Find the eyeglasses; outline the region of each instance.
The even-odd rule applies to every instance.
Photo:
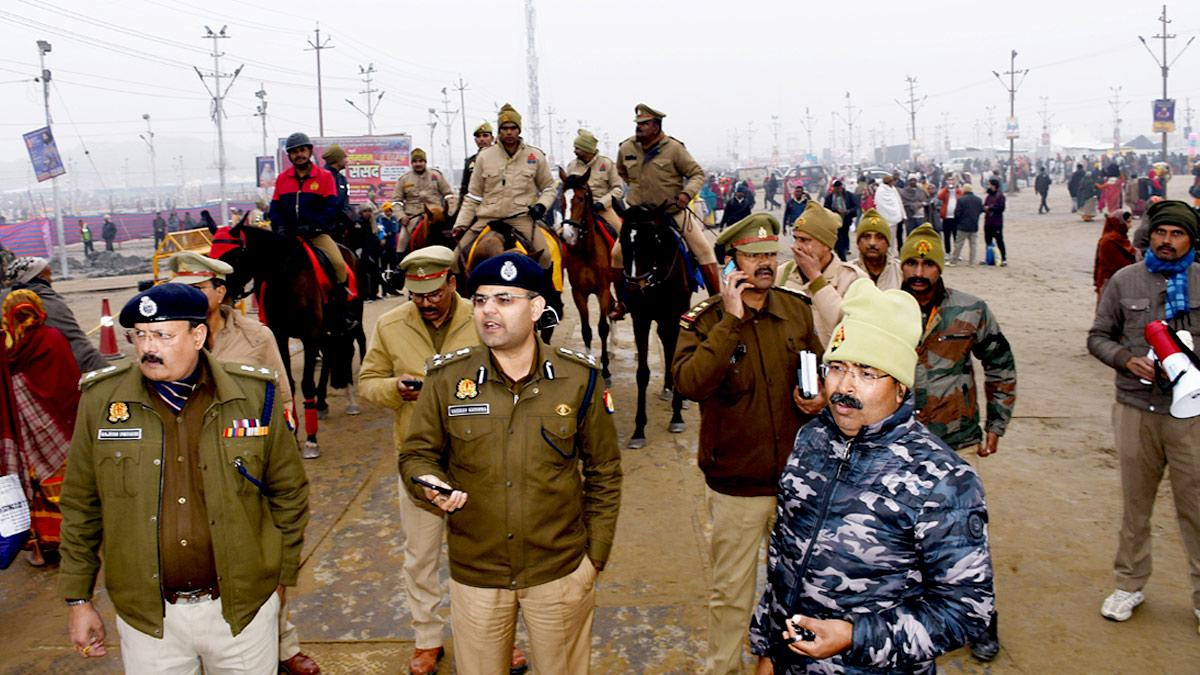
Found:
[[[164,344],[172,342],[179,335],[160,330],[132,330],[125,330],[125,336],[130,343],[142,342],[144,341]]]
[[[514,294],[506,292],[491,294],[492,295],[478,293],[474,294],[471,298],[474,308],[482,308],[486,306],[490,300],[494,300],[499,307],[509,307],[517,298],[530,299],[537,297],[537,293],[521,294]]]
[[[410,291],[408,294],[409,300],[417,304],[435,304],[443,298],[446,290],[445,286],[434,291],[426,293],[415,293]]]
[[[833,362],[825,365],[825,377],[831,379],[835,378],[839,379],[848,376],[856,382],[869,385],[876,383],[891,376],[873,367],[849,364],[844,362]]]

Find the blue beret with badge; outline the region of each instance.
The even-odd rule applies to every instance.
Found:
[[[119,322],[124,328],[131,328],[136,324],[183,320],[203,322],[207,319],[208,301],[204,293],[190,285],[178,283],[168,283],[155,286],[136,295],[128,301],[120,313]]]
[[[519,253],[509,252],[488,259],[476,266],[470,275],[468,282],[468,295],[473,295],[480,286],[499,286],[519,288],[542,295],[545,283],[545,274],[543,269],[534,259]]]

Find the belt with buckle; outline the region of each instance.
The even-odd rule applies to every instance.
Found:
[[[165,601],[171,604],[191,604],[207,600],[215,600],[219,598],[219,589],[215,586],[210,588],[190,590],[186,591],[164,591],[163,596]]]

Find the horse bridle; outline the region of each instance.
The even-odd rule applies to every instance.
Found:
[[[244,224],[240,224],[228,229],[226,233],[233,236],[229,239],[213,238],[212,245],[223,244],[234,246],[229,250],[235,250],[243,254],[247,249],[247,244],[245,235]],[[236,290],[227,285],[227,293],[231,294],[232,301],[236,302],[244,298],[257,293],[260,282],[251,274],[249,279],[254,282],[251,290],[246,290],[244,281]],[[236,236],[232,234],[237,230]]]
[[[627,286],[632,286],[643,292],[654,288],[660,285],[670,278],[673,273],[678,261],[679,255],[672,255],[664,274],[656,276],[657,266],[651,266],[650,270],[643,274],[633,275],[628,270],[622,269],[624,281]],[[630,244],[633,245],[633,236],[637,231],[636,226],[630,234]],[[663,222],[655,221],[648,221],[651,225],[663,226]],[[636,259],[630,251],[631,257],[629,266],[636,264]],[[626,223],[627,228],[630,223]]]

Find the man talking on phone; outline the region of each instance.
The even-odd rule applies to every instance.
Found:
[[[398,452],[408,431],[414,408],[422,389],[425,362],[439,353],[450,353],[480,343],[471,319],[471,303],[457,294],[455,277],[449,273],[454,251],[442,246],[430,246],[410,253],[400,262],[409,296],[409,301],[383,314],[377,322],[360,370],[359,383],[364,398],[394,411],[393,438]],[[415,647],[410,663],[410,675],[429,675],[437,671],[439,660],[444,656],[443,637],[445,621],[437,610],[445,594],[438,573],[445,530],[444,513],[423,498],[414,498],[401,482],[399,494],[401,526],[405,534],[403,578],[415,635]],[[511,666],[519,672],[527,665],[525,655],[514,649]]]
[[[709,548],[714,580],[709,596],[707,673],[741,673],[747,626],[755,600],[758,551],[771,528],[779,475],[797,430],[823,407],[823,398],[803,398],[797,388],[800,351],[822,352],[807,297],[789,289],[773,287],[780,225],[772,215],[759,212],[722,231],[717,243],[733,250],[733,269],[725,275],[720,295],[708,299],[683,315],[681,332],[672,369],[677,391],[700,404],[701,421],[698,460],[706,481],[706,503],[713,533]]]
[[[412,497],[429,501],[447,514],[455,669],[461,675],[494,675],[508,668],[519,612],[529,635],[532,659],[539,672],[569,675],[589,673],[596,579],[610,557],[620,501],[621,464],[612,417],[613,407],[594,358],[563,348],[551,349],[534,333],[546,308],[543,271],[536,261],[515,252],[487,259],[473,270],[468,283],[475,328],[485,346],[464,348],[433,358],[399,457],[400,469]],[[419,486],[413,479],[451,490]]]

